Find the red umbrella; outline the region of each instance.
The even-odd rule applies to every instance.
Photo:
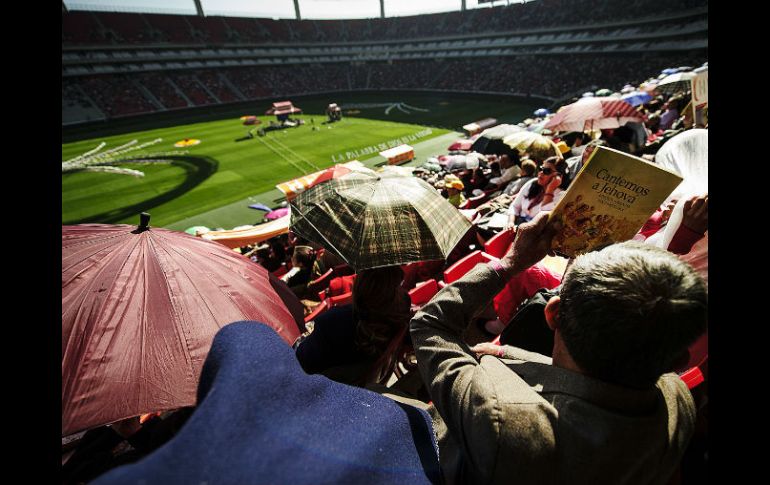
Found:
[[[586,97],[562,108],[545,124],[545,128],[555,131],[576,131],[606,129],[617,128],[630,121],[643,121],[644,117],[629,103],[618,98],[606,97]]]
[[[224,246],[182,233],[159,228],[145,229],[127,225],[88,224],[62,227],[62,436],[149,412],[167,410],[195,404],[198,378],[215,333],[225,325],[238,320],[257,320],[270,325],[290,345],[300,334],[297,318],[287,307],[295,308],[280,283],[263,268]]]

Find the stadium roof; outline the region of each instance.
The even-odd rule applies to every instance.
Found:
[[[74,10],[196,15],[196,0],[165,0],[161,5],[155,0],[62,0],[69,11]],[[205,16],[224,16],[270,18],[296,18],[295,0],[275,0],[269,1],[247,0],[198,0]],[[297,0],[302,19],[381,18],[380,0]],[[466,10],[518,3],[526,3],[534,0],[421,0],[417,3],[413,0],[384,0],[384,13],[386,17],[416,15],[461,10],[464,2]]]

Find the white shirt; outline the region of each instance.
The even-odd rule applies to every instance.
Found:
[[[555,189],[552,201],[546,204],[539,202],[533,205],[533,200],[526,198],[532,184],[537,182],[537,178],[533,178],[522,187],[513,202],[509,207],[507,214],[515,216],[523,216],[532,219],[535,215],[541,211],[549,211],[553,209],[558,202],[564,195],[567,192],[559,188]]]
[[[510,181],[519,176],[521,172],[521,168],[517,165],[513,165],[507,169],[502,173],[500,177],[496,177],[489,180],[490,183],[494,184],[499,186],[505,184]]]

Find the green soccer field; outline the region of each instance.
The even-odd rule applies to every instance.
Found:
[[[219,119],[186,125],[182,115],[179,124],[142,130],[124,123],[125,133],[62,144],[62,161],[82,154],[105,142],[102,152],[134,140],[140,143],[163,139],[149,148],[130,154],[157,155],[166,162],[146,164],[125,163],[117,166],[141,170],[146,175],[140,178],[112,173],[77,172],[62,174],[62,225],[88,222],[136,224],[141,211],[151,212],[153,226],[181,229],[197,224],[229,228],[237,225],[255,223],[264,213],[247,208],[249,203],[260,202],[273,206],[280,194],[275,188],[276,184],[352,159],[358,159],[369,165],[383,160],[377,153],[384,146],[405,142],[418,147],[416,162],[421,163],[428,154],[445,153],[450,140],[463,124],[488,116],[496,117],[502,122],[516,122],[527,116],[543,102],[518,100],[405,93],[374,93],[290,98],[306,113],[295,117],[306,121],[302,126],[267,132],[266,136],[249,138],[239,116],[263,114],[269,102],[238,105],[210,117]],[[323,109],[329,101],[338,102],[345,110],[342,122],[326,124]],[[186,138],[199,139],[201,144],[176,149],[173,144]],[[258,117],[263,128],[274,118],[262,115]],[[159,125],[175,124],[167,119]]]

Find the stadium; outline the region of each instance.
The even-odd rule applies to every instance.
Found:
[[[206,379],[216,379],[207,356],[213,340],[229,322],[262,321],[298,351],[333,316],[356,322],[383,313],[360,302],[370,277],[378,308],[395,308],[368,335],[367,360],[309,372],[304,361],[299,373],[324,374],[353,403],[378,385],[420,401],[437,403],[436,390],[420,381],[418,335],[408,318],[380,336],[399,304],[382,296],[389,277],[408,295],[410,318],[482,262],[498,269],[515,246],[517,227],[538,220],[537,212],[561,211],[570,234],[557,236],[565,251],[543,255],[505,285],[470,324],[465,347],[492,342],[550,356],[555,339],[540,316],[537,330],[522,310],[541,303],[539,315],[577,256],[632,239],[672,252],[707,283],[708,1],[704,0],[636,1],[559,0],[410,2],[399,0],[284,0],[272,2],[177,0],[161,6],[139,0],[62,2],[62,380],[62,482],[127,483],[153,476],[152,483],[243,483],[241,473],[257,474],[246,483],[307,483],[328,472],[332,483],[362,483],[361,469],[374,470],[367,483],[447,481],[446,465],[423,453],[414,423],[431,417],[423,411],[399,426],[415,435],[415,442],[383,432],[382,439],[398,447],[391,460],[363,451],[361,457],[344,451],[353,442],[378,447],[347,427],[331,440],[338,452],[286,444],[285,436],[275,443],[311,461],[306,470],[281,473],[282,461],[247,465],[237,459],[188,466],[186,473],[164,467],[182,445],[207,429],[200,419],[215,419],[216,412],[202,406]],[[688,436],[663,457],[655,447],[628,449],[628,453],[658,457],[666,465],[645,475],[643,459],[615,464],[617,483],[634,483],[644,476],[654,483],[702,482],[707,470],[707,334],[703,328],[683,345],[690,356],[675,367],[693,409]],[[589,162],[612,151],[667,172],[643,179],[656,198],[635,217],[615,224],[579,201],[562,204]],[[419,234],[435,237],[412,248],[402,227],[419,218]],[[631,209],[639,193],[607,191],[615,207]],[[162,316],[191,328],[150,331],[148,321]],[[149,337],[165,348],[184,342],[181,353],[156,349],[164,364],[151,357]],[[376,200],[381,213],[355,212],[365,193]],[[119,355],[141,354],[139,361],[105,372]],[[394,412],[390,402],[374,401],[377,423]],[[200,283],[187,273],[196,260],[196,271],[213,279]],[[491,479],[473,457],[473,478]],[[427,208],[442,205],[441,214],[425,222]],[[573,458],[575,474],[588,473],[581,458]],[[169,370],[177,359],[190,364],[177,374]],[[617,434],[593,437],[611,447]],[[138,384],[157,374],[168,373],[148,387]],[[122,338],[127,321],[142,327]],[[566,475],[557,473],[541,483],[561,483]],[[270,437],[243,438],[246,448]],[[307,410],[292,402],[288,407],[301,417]],[[352,323],[359,346],[363,324]],[[149,239],[110,246],[131,236]],[[318,207],[328,208],[324,218],[312,219]],[[588,103],[601,113],[588,120]],[[538,180],[556,175],[561,185]],[[193,447],[189,457],[206,455]]]

